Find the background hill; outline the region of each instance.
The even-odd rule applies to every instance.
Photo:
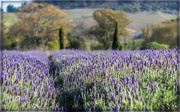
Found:
[[[103,1],[99,2],[98,1],[94,2],[92,1],[76,2],[71,1],[59,2],[54,1],[50,2],[49,1],[46,3],[52,4],[58,6],[62,9],[69,9],[86,8],[93,8],[91,9],[98,8],[106,8],[115,10],[119,10],[131,13],[134,13],[146,11],[150,12],[151,11],[160,11],[164,13],[177,14],[178,12],[178,2],[101,2]]]

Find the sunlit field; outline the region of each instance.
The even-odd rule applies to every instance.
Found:
[[[61,110],[74,111],[81,110],[92,111],[96,110],[103,111],[126,111],[124,110],[133,111],[178,111],[179,107],[179,90],[178,69],[179,62],[178,58],[179,51],[177,48],[171,49],[164,48],[164,49],[155,50],[151,49],[144,50],[126,51],[111,50],[97,51],[65,50],[53,51],[48,57],[44,51],[28,51],[23,53],[18,51],[2,51],[2,62],[1,89],[2,93],[1,100],[1,106],[2,110],[10,111],[11,110],[36,111],[40,110],[44,111],[49,110],[53,111]]]

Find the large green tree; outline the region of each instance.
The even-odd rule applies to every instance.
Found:
[[[42,47],[40,46],[44,46],[44,51],[49,41],[53,41],[58,42],[58,33],[59,27],[63,27],[65,33],[70,31],[71,30],[71,26],[67,20],[64,18],[67,16],[66,13],[65,13],[59,9],[59,7],[44,3],[29,3],[31,4],[26,4],[22,7],[18,8],[16,14],[18,18],[18,22],[17,22],[12,26],[10,27],[9,32],[10,35],[16,37],[14,38],[19,38],[19,40],[23,39],[24,37],[28,37],[32,39],[36,40],[37,48]],[[40,42],[39,40],[43,40],[43,41],[41,44]]]
[[[125,37],[130,37],[129,33],[125,28],[130,22],[130,20],[126,14],[125,12],[119,11],[114,11],[110,9],[99,9],[95,11],[94,10],[93,17],[97,23],[97,25],[90,28],[89,33],[93,35],[97,38],[99,42],[103,44],[105,49],[109,49],[110,48],[112,44],[112,40],[114,31],[114,27],[117,22],[118,24],[118,29],[119,35],[121,35]]]

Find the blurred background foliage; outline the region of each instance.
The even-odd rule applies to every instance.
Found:
[[[174,15],[177,14],[178,8],[177,2],[109,2],[35,2],[29,3],[24,2],[18,9],[12,5],[8,5],[6,14],[1,8],[2,15],[1,44],[1,50],[19,50],[23,51],[30,50],[41,50],[48,51],[59,50],[59,28],[62,27],[64,31],[65,43],[65,48],[68,49],[93,50],[105,50],[112,49],[112,44],[115,27],[115,22],[118,22],[119,35],[120,41],[122,48],[121,50],[133,50],[146,49],[152,47],[155,49],[160,49],[165,46],[173,48],[179,45],[179,22],[178,17]],[[140,18],[144,18],[147,16],[149,18],[158,20],[152,24],[148,19],[145,20]]]

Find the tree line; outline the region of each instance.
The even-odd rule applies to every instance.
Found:
[[[1,32],[2,36],[1,41],[2,42],[1,47],[3,49],[7,49],[28,50],[37,49],[46,50],[51,49],[55,50],[64,49],[76,49],[87,50],[87,47],[90,46],[90,50],[102,49],[105,50],[111,49],[118,50],[125,50],[125,46],[129,46],[126,41],[121,42],[119,37],[129,38],[133,40],[131,44],[132,48],[131,50],[135,50],[136,42],[131,36],[127,30],[126,31],[126,26],[130,24],[131,20],[130,20],[125,12],[116,10],[108,9],[98,9],[93,12],[93,19],[98,23],[93,26],[82,32],[80,28],[79,31],[76,26],[70,21],[66,18],[67,14],[59,9],[59,7],[45,3],[32,3],[30,4],[26,4],[22,7],[18,8],[16,13],[18,20],[16,23],[9,27],[6,27],[2,22],[2,28]],[[151,46],[151,42],[156,42],[159,44],[167,44],[172,48],[178,45],[177,43],[179,33],[178,32],[178,20],[169,21],[151,26],[141,27],[142,35],[144,41],[141,45],[141,49],[146,49],[146,46]],[[81,32],[79,33],[73,33],[75,32]]]
[[[152,45],[150,44],[155,44],[155,43],[151,43],[153,42],[157,42],[156,43],[156,46],[159,46],[165,45],[169,47],[170,48],[174,48],[179,46],[179,18],[175,18],[177,19],[173,19],[165,21],[159,24],[148,25],[146,26],[141,27],[142,35],[144,38],[145,39],[143,43],[142,44],[142,48],[140,49],[144,49],[149,48],[148,46]],[[159,42],[159,45],[158,44]]]

